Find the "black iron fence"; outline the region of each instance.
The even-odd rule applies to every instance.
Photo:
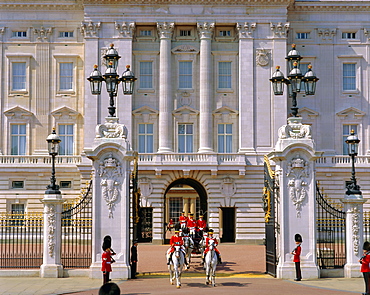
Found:
[[[321,269],[343,268],[346,262],[346,215],[344,211],[340,210],[339,205],[330,204],[320,191],[320,190],[316,184],[317,222],[316,220],[317,238],[317,263]]]
[[[39,268],[43,261],[43,213],[0,213],[0,268],[14,268],[18,269],[29,268]]]
[[[90,267],[92,259],[92,197],[91,193],[92,181],[90,182],[83,192],[81,200],[75,203],[67,203],[63,205],[65,209],[62,213],[62,238],[61,261],[64,268],[86,268]]]
[[[363,214],[363,237],[364,241],[366,241],[370,242],[370,213],[369,211],[365,211]],[[362,245],[361,246],[362,248]]]

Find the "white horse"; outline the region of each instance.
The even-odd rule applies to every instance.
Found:
[[[214,288],[215,286],[215,276],[217,264],[218,260],[217,255],[215,251],[215,246],[212,240],[209,244],[209,249],[205,257],[206,278],[206,284],[208,285],[211,283]]]
[[[171,285],[173,285],[175,278],[176,280],[176,287],[179,288],[181,287],[181,276],[184,265],[185,257],[184,253],[180,246],[174,246],[175,250],[173,254],[171,259],[170,264],[168,267],[170,275],[170,281]]]
[[[191,237],[187,236],[184,236],[183,238],[185,250],[185,257],[187,258],[187,262],[189,266],[190,265],[191,259],[191,254],[193,250],[194,246],[194,242]],[[189,268],[188,266],[187,269]]]
[[[199,248],[201,253],[201,257],[203,257],[203,254],[205,250],[206,244],[206,240],[207,236],[205,235],[204,234],[200,242],[199,243]]]

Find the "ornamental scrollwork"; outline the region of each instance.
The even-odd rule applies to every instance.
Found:
[[[56,220],[56,216],[55,205],[48,205],[47,213],[48,229],[47,227],[48,235],[47,240],[49,253],[50,257],[54,257],[55,240]]]
[[[355,255],[358,255],[359,253],[359,249],[360,237],[359,233],[360,229],[360,223],[359,225],[360,219],[360,212],[358,206],[354,205],[349,211],[351,214],[352,212],[352,234],[353,248]]]
[[[308,163],[298,155],[294,158],[288,163],[287,176],[289,177],[288,184],[288,189],[290,198],[294,205],[296,209],[296,214],[299,219],[301,216],[302,202],[306,199],[307,195],[307,183],[305,178],[309,176]]]
[[[101,180],[100,184],[102,192],[102,196],[106,203],[108,208],[109,213],[108,217],[113,219],[113,208],[115,204],[119,197],[120,192],[120,188],[122,175],[121,166],[118,160],[113,157],[111,152],[106,159],[100,162],[99,173]]]
[[[116,120],[112,119],[110,120],[109,120],[103,124],[101,124],[97,125],[96,130],[96,138],[122,138],[126,139],[127,137],[128,131],[126,126],[122,124],[119,124]]]

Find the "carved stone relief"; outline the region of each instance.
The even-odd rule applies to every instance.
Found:
[[[98,31],[100,28],[101,24],[100,22],[96,23],[94,23],[90,21],[91,22],[82,22],[80,28],[81,32],[85,38],[92,37],[98,37]]]
[[[101,184],[102,196],[106,202],[109,212],[109,218],[113,218],[113,208],[115,204],[119,197],[120,192],[119,187],[120,189],[122,175],[121,166],[118,160],[113,157],[111,152],[106,159],[100,162],[99,174],[101,178],[100,186]]]
[[[274,38],[275,37],[282,38],[286,38],[289,30],[290,24],[291,23],[286,23],[284,24],[280,22],[275,24],[274,23],[270,23],[270,28],[273,33]]]
[[[260,66],[267,66],[269,64],[270,58],[270,52],[268,50],[262,49],[257,49],[256,52],[256,64]]]
[[[237,28],[239,38],[251,38],[253,37],[253,33],[256,28],[256,23],[251,23],[246,22],[242,23],[237,23],[236,26],[236,30]]]
[[[305,178],[309,176],[308,164],[305,160],[301,158],[299,154],[288,163],[287,171],[288,181],[288,189],[290,198],[294,205],[296,209],[296,215],[299,219],[301,216],[301,211],[303,202],[307,196],[307,183]]]
[[[122,22],[122,24],[115,22],[115,27],[116,29],[119,33],[121,37],[132,38],[135,28],[135,23],[133,22],[129,23],[125,22]]]
[[[150,179],[146,177],[144,177],[139,179],[140,197],[141,204],[140,205],[145,207],[146,206],[147,206],[149,196],[152,194],[153,190],[153,188],[152,183]]]
[[[56,218],[55,205],[48,205],[47,211],[48,229],[47,227],[48,235],[47,239],[49,254],[49,256],[52,257],[54,256],[55,240],[56,220]]]
[[[220,190],[222,194],[225,198],[225,206],[231,206],[231,198],[236,192],[236,185],[234,179],[230,177],[227,177],[223,179],[220,187]]]
[[[287,125],[282,126],[278,129],[278,133],[279,139],[293,138],[294,139],[310,139],[312,138],[311,133],[311,126],[309,125],[305,125],[301,123],[301,118],[297,117],[298,118],[293,117],[295,118],[290,118],[290,119]]]
[[[42,26],[42,27],[38,29],[39,28],[34,28],[33,27],[34,35],[36,35],[36,41],[49,41],[49,38],[52,33],[53,29],[54,28],[50,28],[46,29]]]
[[[123,124],[119,124],[118,122],[118,118],[112,117],[108,117],[107,121],[103,124],[100,124],[96,126],[96,138],[122,138],[126,139],[127,137],[128,132],[127,127]]]
[[[351,214],[352,212],[352,235],[353,247],[355,255],[358,255],[359,253],[359,246],[360,238],[359,233],[360,227],[359,225],[360,213],[359,209],[357,205],[354,205],[349,211]]]

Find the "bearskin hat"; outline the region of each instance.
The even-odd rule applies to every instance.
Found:
[[[365,241],[363,245],[363,250],[368,251],[370,251],[370,243],[367,241]]]
[[[302,236],[300,234],[296,234],[295,237],[295,242],[303,243],[302,242]]]

